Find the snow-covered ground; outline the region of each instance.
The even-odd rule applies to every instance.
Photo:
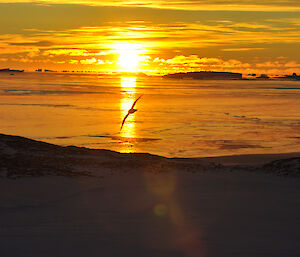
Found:
[[[90,257],[99,256],[166,257],[170,256],[205,257],[275,257],[300,256],[300,196],[299,159],[296,154],[269,156],[238,156],[202,159],[171,159],[145,154],[125,155],[103,150],[94,151],[71,147],[63,148],[22,138],[0,135],[1,172],[0,187],[0,257]]]

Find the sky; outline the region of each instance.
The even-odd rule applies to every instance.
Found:
[[[18,1],[0,0],[0,68],[24,69],[29,72],[39,68],[61,71],[66,70],[90,70],[102,73],[121,72],[143,72],[147,74],[161,74],[192,71],[221,71],[275,75],[291,74],[295,72],[300,74],[300,2],[296,0],[200,0],[138,0],[120,1],[74,0]]]

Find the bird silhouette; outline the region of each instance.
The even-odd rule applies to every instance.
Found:
[[[120,129],[121,131],[126,120],[129,115],[134,113],[138,110],[133,108],[135,107],[133,106],[135,106],[137,101],[142,97],[142,95],[138,97],[135,101],[131,107],[128,111],[128,112],[124,118],[122,122],[122,124]]]

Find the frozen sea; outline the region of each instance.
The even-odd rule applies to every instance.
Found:
[[[171,157],[196,157],[238,154],[300,152],[300,81],[231,81],[173,80],[156,77],[123,77],[82,74],[32,73],[19,73],[12,76],[4,72],[0,76],[0,133],[23,136],[60,145],[72,145],[125,152],[146,152]],[[123,119],[131,105],[141,94],[142,97],[135,106],[138,110],[135,114],[129,116],[122,130],[120,128]]]

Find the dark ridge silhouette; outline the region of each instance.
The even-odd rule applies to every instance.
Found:
[[[24,72],[24,70],[16,70],[8,68],[4,68],[6,69],[0,69],[0,72]]]
[[[202,71],[201,71],[199,72],[195,72],[179,73],[169,74],[162,76],[165,78],[184,79],[188,79],[207,80],[240,80],[242,79],[242,75],[241,73],[223,72]]]
[[[43,176],[89,176],[104,177],[112,172],[123,173],[135,171],[140,172],[148,171],[154,173],[161,173],[169,171],[188,172],[194,173],[203,172],[228,172],[235,171],[240,172],[244,171],[249,172],[272,173],[273,175],[300,177],[300,153],[248,155],[225,156],[206,158],[170,158],[144,153],[120,153],[113,151],[101,149],[90,149],[82,147],[69,146],[65,147],[29,139],[23,137],[0,134],[0,177],[15,178]],[[255,163],[249,161],[255,159]]]
[[[278,77],[278,79],[283,80],[291,80],[300,81],[300,76],[295,73],[291,74],[293,75],[285,75],[281,77]]]

